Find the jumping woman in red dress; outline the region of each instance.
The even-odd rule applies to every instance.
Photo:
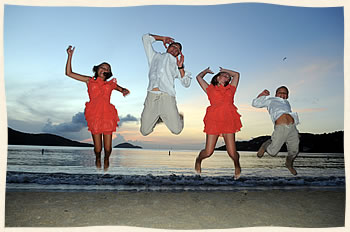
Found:
[[[238,179],[240,177],[241,169],[239,159],[239,155],[236,150],[235,139],[235,133],[241,130],[242,125],[240,119],[241,115],[237,112],[237,108],[234,104],[234,97],[239,80],[239,73],[231,70],[220,68],[220,72],[213,77],[210,86],[203,78],[208,73],[213,74],[213,72],[208,68],[199,73],[196,78],[201,87],[207,94],[211,105],[207,108],[205,117],[204,118],[204,131],[206,134],[206,144],[205,149],[201,150],[195,162],[195,169],[197,173],[201,173],[201,164],[202,160],[210,157],[213,153],[219,136],[222,135],[226,145],[227,153],[234,162],[235,170],[234,179]]]
[[[71,62],[74,49],[71,45],[67,49],[68,57],[66,67],[66,75],[72,78],[86,83],[87,84],[90,101],[86,103],[85,116],[88,126],[88,130],[91,132],[94,144],[94,150],[96,157],[96,161],[95,163],[97,168],[101,168],[102,137],[105,155],[104,158],[104,170],[107,170],[109,166],[109,158],[112,151],[112,133],[116,131],[118,121],[119,121],[118,113],[115,107],[110,102],[110,97],[113,90],[116,90],[120,92],[125,96],[129,94],[129,90],[117,85],[116,77],[109,81],[106,80],[112,76],[111,66],[105,62],[93,67],[94,77],[87,76],[76,73],[72,71]]]

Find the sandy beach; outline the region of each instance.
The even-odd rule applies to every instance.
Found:
[[[5,227],[71,227],[94,226],[110,226],[114,225],[150,228],[175,229],[218,229],[265,226],[297,227],[312,228],[335,227],[344,227],[345,213],[345,190],[331,190],[300,189],[287,191],[279,190],[250,191],[196,192],[6,192]]]

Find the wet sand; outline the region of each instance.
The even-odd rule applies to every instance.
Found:
[[[127,226],[143,228],[180,229],[219,229],[266,226],[316,228],[344,227],[345,213],[345,190],[310,190],[278,190],[223,192],[206,192],[202,191],[194,192],[7,192],[5,204],[5,227],[74,227],[97,226]]]

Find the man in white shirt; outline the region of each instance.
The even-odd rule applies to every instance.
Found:
[[[149,84],[147,90],[147,96],[144,103],[144,108],[141,117],[141,125],[140,130],[141,134],[145,136],[151,133],[159,120],[164,122],[165,124],[172,133],[177,134],[181,133],[184,126],[183,116],[179,114],[176,103],[176,95],[174,82],[175,78],[180,79],[182,85],[187,88],[190,86],[191,80],[191,73],[184,70],[184,57],[182,53],[182,45],[176,41],[175,43],[173,38],[165,36],[161,36],[149,34],[145,34],[142,38],[145,51],[148,60],[149,68]],[[166,49],[167,49],[165,53],[156,52],[152,47],[152,43],[156,41],[162,41]]]
[[[266,89],[257,96],[252,102],[252,106],[259,108],[267,107],[273,123],[274,123],[274,131],[270,139],[264,142],[261,146],[257,154],[259,158],[263,157],[265,151],[272,156],[276,156],[285,142],[287,146],[288,154],[285,165],[293,175],[297,175],[297,173],[293,166],[294,161],[299,152],[299,133],[296,126],[299,122],[299,119],[297,113],[291,111],[291,107],[288,101],[288,96],[289,92],[287,87],[282,86],[276,89],[275,97],[267,97],[271,94]]]

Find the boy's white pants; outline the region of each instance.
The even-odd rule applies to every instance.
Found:
[[[146,136],[152,132],[159,118],[159,116],[171,132],[175,134],[179,134],[182,130],[184,125],[183,119],[181,119],[177,108],[176,101],[175,97],[171,96],[166,93],[161,92],[157,93],[149,92],[148,90],[147,96],[144,103],[144,107],[143,111],[141,115],[141,124],[140,131],[142,135]]]
[[[283,144],[286,143],[288,152],[288,157],[295,158],[299,152],[299,133],[295,125],[296,124],[291,124],[287,125],[283,124],[284,125],[275,125],[273,135],[272,133],[271,140],[272,140],[271,144],[267,147],[266,151],[269,155],[274,156],[278,155],[277,154],[280,150]]]

